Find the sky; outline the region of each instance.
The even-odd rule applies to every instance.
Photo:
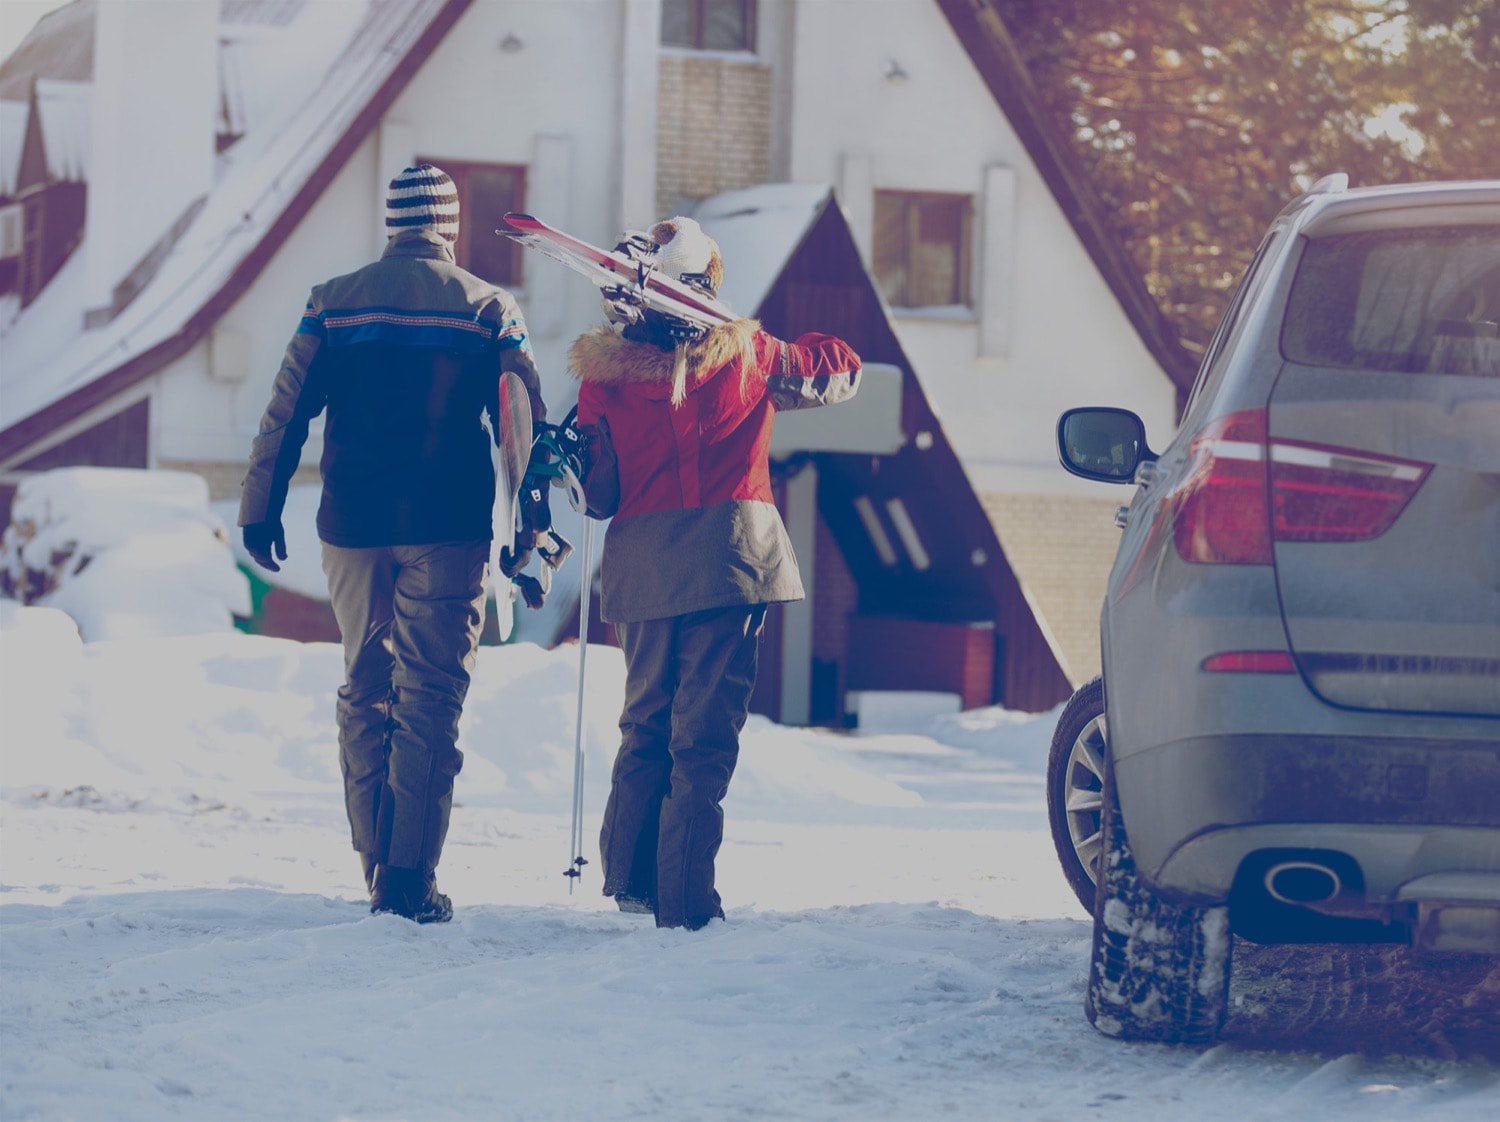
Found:
[[[204,598],[234,602],[233,551],[199,501],[163,472],[36,476],[54,515],[36,540],[55,545],[58,524],[91,525],[93,562],[36,606],[0,599],[0,1117],[31,1122],[499,1120],[517,1122],[711,1119],[792,1122],[1060,1122],[1065,1119],[1272,1122],[1491,1122],[1500,1093],[1500,967],[1487,960],[1414,961],[1403,949],[1239,948],[1223,1041],[1209,1048],[1124,1044],[1095,1033],[1082,1014],[1092,926],[1059,872],[1047,824],[1043,779],[1055,714],[958,709],[944,694],[870,695],[855,731],[789,728],[752,716],[729,794],[717,877],[727,918],[693,934],[620,913],[601,894],[596,842],[615,744],[625,668],[616,648],[590,646],[580,726],[577,647],[481,647],[460,731],[464,760],[438,882],[456,904],[451,924],[423,926],[369,912],[343,809],[333,714],[342,668],[339,647],[244,634],[203,608]],[[575,746],[582,746],[584,867],[569,879]],[[155,578],[172,596],[139,595],[140,559],[156,552]],[[50,547],[22,556],[10,544],[0,558],[23,567],[49,565]]]

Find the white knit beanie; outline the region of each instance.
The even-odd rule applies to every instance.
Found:
[[[656,269],[678,280],[685,274],[705,275],[716,293],[723,280],[723,263],[717,243],[705,233],[694,219],[678,216],[656,223],[651,230],[652,239],[659,244],[655,259]]]
[[[427,163],[406,168],[389,183],[386,205],[386,225],[388,237],[407,229],[430,228],[450,242],[457,241],[459,226],[459,206],[457,190],[451,178],[440,169]]]
[[[697,222],[690,218],[680,216],[657,222],[651,229],[651,236],[658,246],[655,256],[655,269],[679,281],[686,275],[706,278],[715,295],[723,279],[723,263],[717,243],[703,231]],[[679,340],[675,348],[671,396],[673,407],[681,406],[685,402],[688,371],[688,350],[685,340]]]

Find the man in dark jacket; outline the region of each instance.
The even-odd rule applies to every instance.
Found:
[[[281,512],[312,418],[326,410],[317,524],[332,605],[344,641],[346,677],[337,702],[340,754],[353,846],[361,857],[373,912],[390,912],[424,923],[451,919],[450,899],[437,891],[435,873],[448,826],[455,777],[463,764],[456,733],[482,626],[495,479],[491,451],[501,373],[512,369],[524,380],[536,419],[546,415],[525,326],[514,297],[455,265],[459,201],[452,179],[433,166],[408,167],[391,182],[387,199],[387,247],[378,262],[315,287],[287,350],[251,452],[238,520],[246,548],[258,564],[275,572],[286,555]]]
[[[802,600],[804,593],[795,557],[772,494],[768,451],[775,412],[842,402],[856,393],[861,360],[846,343],[829,335],[809,334],[786,343],[745,318],[718,326],[691,343],[654,329],[649,318],[627,328],[601,327],[577,339],[570,351],[571,368],[579,380],[578,422],[608,434],[617,464],[618,503],[605,538],[601,568],[601,616],[614,624],[627,666],[621,739],[601,831],[604,890],[625,911],[653,912],[658,926],[697,929],[724,914],[715,884],[715,859],[724,833],[721,805],[733,773],[757,671],[758,642],[768,603]],[[716,290],[724,270],[717,246],[691,219],[676,218],[653,227],[657,271]]]

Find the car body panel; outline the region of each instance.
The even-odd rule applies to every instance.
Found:
[[[1393,525],[1373,540],[1331,543],[1279,542],[1274,546],[1277,585],[1290,644],[1315,691],[1332,704],[1368,708],[1500,715],[1500,379],[1315,370],[1289,367],[1277,381],[1269,412],[1271,440],[1305,441],[1426,465],[1430,469]],[[1465,565],[1448,563],[1454,555],[1472,559]],[[1435,542],[1446,556],[1433,556]]]
[[[1280,830],[1278,845],[1286,849],[1313,843],[1303,826],[1336,829],[1389,825],[1479,828],[1475,841],[1482,856],[1500,836],[1500,755],[1486,738],[1473,739],[1301,734],[1294,738],[1277,732],[1208,736],[1161,745],[1114,764],[1123,813],[1155,825],[1132,842],[1138,863],[1151,877],[1183,891],[1223,900],[1233,883],[1240,859],[1257,849],[1254,833],[1275,825]],[[1220,847],[1242,847],[1235,861],[1194,869],[1184,856],[1201,838],[1224,834]]]

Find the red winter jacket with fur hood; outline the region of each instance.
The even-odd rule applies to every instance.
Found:
[[[570,367],[579,380],[578,421],[585,426],[605,419],[618,463],[621,500],[606,535],[601,566],[601,614],[609,622],[636,622],[726,606],[800,600],[804,593],[793,552],[773,497],[769,469],[769,445],[775,411],[839,403],[857,392],[860,358],[845,342],[828,335],[808,334],[789,344],[762,330],[756,321],[742,319],[713,329],[697,342],[682,346],[686,378],[675,378],[676,356],[649,343],[627,340],[616,327],[602,326],[580,337],[570,349]]]

